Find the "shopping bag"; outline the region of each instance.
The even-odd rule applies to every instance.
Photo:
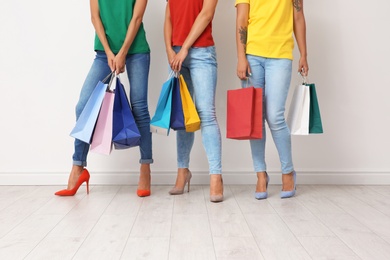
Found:
[[[173,77],[172,92],[172,106],[170,122],[170,128],[174,129],[175,130],[185,130],[184,116],[183,112],[183,108],[181,98],[179,81],[177,77]]]
[[[321,118],[318,100],[317,97],[315,85],[316,84],[312,83],[306,85],[309,86],[310,94],[310,102],[309,123],[309,134],[318,134],[323,133],[322,121]]]
[[[135,120],[123,85],[117,77],[117,84],[115,94],[113,112],[113,142],[115,149],[125,149],[136,146],[140,145],[141,136],[138,128],[135,122]]]
[[[287,119],[287,123],[290,129],[292,135],[309,135],[309,127],[310,105],[310,92],[309,87],[305,84],[301,84],[296,86],[294,91],[289,110]]]
[[[86,143],[91,143],[92,136],[96,123],[97,119],[108,84],[106,81],[111,77],[112,73],[110,73],[106,78],[101,81],[100,80],[91,95],[86,104],[75,125],[70,134],[73,137],[82,141]]]
[[[117,80],[113,79],[109,87],[108,87],[103,100],[101,109],[99,113],[95,129],[92,138],[91,146],[90,147],[90,151],[106,155],[110,155],[112,148],[113,110],[113,108],[115,93],[116,84]]]
[[[200,126],[201,122],[194,103],[191,96],[186,83],[183,76],[181,74],[179,77],[180,88],[180,92],[183,110],[185,127],[186,132],[194,132],[200,129]]]
[[[172,104],[172,89],[174,82],[174,77],[170,77],[162,86],[162,87],[157,105],[155,113],[151,120],[150,127],[150,132],[165,135],[169,135],[170,123]]]
[[[263,88],[250,87],[227,91],[227,132],[226,137],[232,139],[244,140],[253,139],[262,139],[263,119]]]

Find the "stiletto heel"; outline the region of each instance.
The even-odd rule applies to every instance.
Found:
[[[222,202],[223,200],[223,179],[221,175],[222,194],[211,195],[211,186],[210,189],[210,202],[219,203],[217,202]]]
[[[292,191],[281,191],[280,196],[283,200],[283,198],[288,198],[293,197],[296,193],[296,173],[294,170],[293,173],[294,187]]]
[[[61,190],[56,192],[55,195],[62,196],[74,196],[77,192],[80,186],[85,182],[86,182],[87,195],[88,193],[89,195],[89,183],[90,175],[87,169],[83,169],[83,170],[76,183],[75,187],[69,190],[67,189]]]
[[[187,190],[189,193],[190,189],[190,181],[192,177],[192,175],[191,171],[188,170],[188,172],[186,176],[186,179],[184,185],[182,189],[177,188],[176,186],[172,188],[169,192],[170,195],[179,195],[184,193],[184,190],[187,183]]]
[[[268,192],[266,191],[264,192],[255,192],[255,198],[259,200],[264,199],[266,199],[268,196]],[[268,176],[267,172],[265,172],[266,174],[266,189],[268,188],[269,178],[269,174]]]

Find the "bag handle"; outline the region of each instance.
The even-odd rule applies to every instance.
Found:
[[[111,72],[111,78],[106,91],[112,93],[114,93],[116,88],[117,81],[118,75],[116,72]]]
[[[172,70],[171,69],[167,78],[167,80],[168,80],[173,77],[179,78],[180,74],[180,72],[176,72]]]
[[[302,83],[303,85],[307,85],[308,83],[308,77],[303,75],[302,73],[304,72],[304,68],[302,68],[302,70],[297,73],[302,77]]]
[[[114,72],[114,71],[110,72],[102,81],[102,83],[105,83],[110,77],[110,83],[112,79],[112,77],[111,77]]]

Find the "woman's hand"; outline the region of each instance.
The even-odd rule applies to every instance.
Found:
[[[248,60],[246,58],[242,58],[238,60],[237,69],[237,74],[238,78],[242,80],[246,80],[247,78],[247,77],[251,75],[251,72]]]
[[[182,47],[178,53],[171,58],[169,57],[170,58],[169,63],[172,70],[176,72],[179,72],[181,69],[183,61],[184,61],[188,54],[188,50],[187,49]]]
[[[114,69],[117,75],[124,72],[125,71],[126,63],[126,55],[122,54],[123,53],[118,53],[115,57],[113,61]]]
[[[308,68],[308,63],[306,57],[300,57],[299,62],[298,68],[298,72],[301,73],[302,76],[308,76],[309,66]]]

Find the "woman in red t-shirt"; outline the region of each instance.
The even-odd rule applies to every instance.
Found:
[[[201,120],[202,141],[206,152],[209,164],[210,182],[210,201],[215,202],[219,202],[223,200],[223,186],[221,172],[221,135],[215,112],[215,99],[217,76],[217,64],[216,55],[212,33],[212,22],[217,4],[217,0],[168,0],[166,10],[164,28],[164,35],[167,55],[170,69],[174,71],[182,74],[194,99],[195,104]],[[172,195],[183,194],[186,183],[189,191],[190,182],[192,175],[189,169],[189,161],[191,149],[194,141],[194,133],[183,130],[177,131],[177,153],[178,171],[176,183],[169,193]]]

